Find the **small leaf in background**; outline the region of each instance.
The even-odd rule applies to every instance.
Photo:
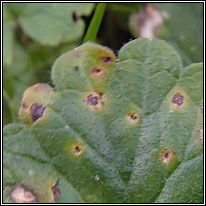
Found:
[[[202,134],[203,70],[203,66],[200,62],[184,68],[181,59],[176,51],[163,40],[151,40],[140,38],[125,44],[120,50],[116,59],[115,55],[110,49],[93,43],[87,43],[69,51],[57,58],[52,67],[51,76],[54,88],[45,83],[40,83],[28,88],[24,93],[19,112],[19,117],[24,124],[10,124],[4,128],[4,179],[4,202],[17,202],[12,196],[15,189],[32,192],[33,201],[45,202],[66,201],[72,202],[76,201],[94,203],[203,203],[203,171],[202,161],[203,155]],[[64,187],[68,189],[68,196],[61,192]],[[61,199],[60,194],[64,194]]]
[[[13,60],[11,64],[9,65],[5,65],[3,69],[4,78],[3,85],[5,101],[4,108],[9,107],[10,112],[13,116],[9,117],[7,111],[4,117],[5,117],[4,121],[4,125],[8,123],[9,122],[16,121],[18,116],[17,113],[20,105],[20,101],[22,96],[22,92],[30,85],[30,78],[31,71],[28,66],[29,60],[28,53],[24,49],[18,42],[14,41],[13,48]]]
[[[17,15],[17,20],[21,26],[24,32],[33,39],[38,42],[45,45],[56,46],[61,43],[69,41],[75,41],[79,39],[83,35],[85,26],[83,20],[80,18],[84,15],[88,15],[92,12],[94,5],[93,3],[25,3],[22,10],[17,8],[21,7],[19,4],[15,4],[11,5],[11,9],[15,11],[15,10],[19,11]]]
[[[188,64],[199,62],[203,60],[203,3],[151,3],[144,8],[137,14],[132,14],[129,23],[132,34],[136,37],[139,36],[145,37],[147,36],[142,36],[141,32],[146,28],[154,29],[151,32],[158,38],[166,40],[173,46],[177,49],[181,56],[183,60],[184,65],[190,65]],[[157,24],[157,27],[154,25]]]

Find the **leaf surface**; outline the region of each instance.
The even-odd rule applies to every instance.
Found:
[[[27,89],[23,96],[19,116],[24,124],[9,125],[4,130],[4,141],[5,197],[5,201],[11,200],[11,189],[15,186],[20,184],[34,192],[38,200],[42,202],[55,202],[55,195],[51,188],[61,180],[67,181],[79,195],[82,202],[97,203],[108,202],[120,203],[124,202],[145,203],[152,203],[156,202],[169,203],[183,202],[188,203],[198,203],[203,202],[202,159],[202,149],[201,132],[202,126],[203,72],[201,63],[196,64],[183,68],[181,60],[176,51],[162,40],[137,39],[123,46],[120,50],[116,59],[112,51],[105,47],[91,43],[84,44],[60,56],[53,65],[51,75],[54,86],[53,88],[46,84],[38,84]],[[28,180],[29,169],[40,170],[49,177],[42,188],[38,187],[39,181],[43,184],[40,174],[34,177],[35,183]],[[22,161],[19,171],[15,169],[18,161]],[[31,158],[29,166],[25,158]],[[46,191],[47,195],[41,196],[42,191]],[[17,154],[16,158],[11,156]]]

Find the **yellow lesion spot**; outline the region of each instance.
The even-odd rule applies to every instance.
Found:
[[[100,110],[101,110],[104,104],[103,94],[98,92],[89,92],[91,93],[87,94],[85,100],[84,98],[84,102],[90,109],[99,111]]]
[[[174,152],[168,149],[164,149],[161,153],[160,156],[162,163],[167,166],[171,161],[172,163],[172,161],[175,157],[175,156]]]
[[[130,123],[137,123],[139,121],[139,117],[137,113],[133,112],[130,112],[126,114],[126,120]]]
[[[99,67],[94,67],[91,71],[92,76],[97,77],[102,77],[104,72],[104,69]]]
[[[77,143],[73,143],[70,147],[70,149],[71,153],[75,156],[79,156],[85,152],[85,150],[83,144],[82,144],[78,142]]]

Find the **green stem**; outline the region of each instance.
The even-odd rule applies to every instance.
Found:
[[[103,16],[106,8],[107,3],[99,3],[96,8],[94,15],[91,21],[88,29],[84,39],[83,42],[84,43],[88,41],[95,41],[100,25],[102,21]]]

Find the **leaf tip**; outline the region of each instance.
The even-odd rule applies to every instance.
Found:
[[[43,116],[47,107],[47,105],[51,100],[53,90],[48,84],[40,83],[30,87],[24,92],[22,100],[20,109],[19,110],[19,116],[21,120],[25,123],[32,123],[36,121]]]

